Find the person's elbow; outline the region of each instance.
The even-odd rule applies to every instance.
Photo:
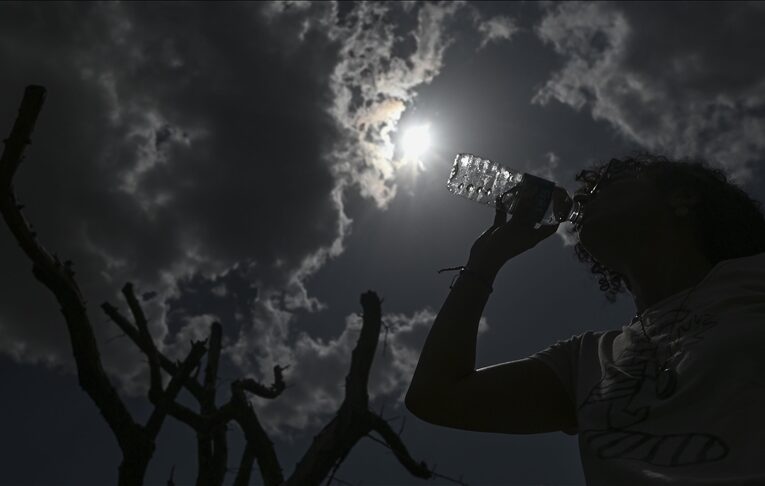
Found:
[[[410,385],[405,396],[405,406],[408,411],[420,419],[427,421],[428,411],[432,406],[432,393],[424,392]]]
[[[418,395],[416,389],[410,384],[405,397],[404,403],[407,410],[416,416],[419,416],[420,407],[421,403],[421,399]]]

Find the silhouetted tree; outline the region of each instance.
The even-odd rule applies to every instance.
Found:
[[[246,442],[233,485],[240,486],[249,484],[253,465],[256,460],[264,483],[269,486],[283,485],[294,486],[319,485],[326,477],[331,484],[337,470],[357,442],[364,437],[369,437],[389,448],[401,464],[414,476],[425,479],[437,476],[448,479],[412,458],[400,437],[380,415],[370,410],[367,384],[381,329],[381,301],[373,291],[362,293],[363,323],[360,335],[352,353],[350,369],[345,380],[345,398],[335,415],[316,436],[291,475],[285,479],[271,440],[262,426],[248,398],[248,394],[270,399],[277,398],[286,387],[282,372],[288,367],[274,366],[274,382],[268,387],[250,378],[235,380],[230,387],[230,398],[222,406],[216,406],[217,377],[220,359],[222,328],[220,323],[213,321],[207,341],[192,342],[190,351],[182,362],[173,361],[159,351],[149,331],[148,322],[130,282],[121,289],[131,313],[133,322],[121,314],[118,308],[105,302],[101,308],[147,357],[150,380],[148,398],[155,408],[145,424],[138,423],[131,415],[103,368],[94,332],[86,311],[85,301],[75,280],[70,261],[61,262],[56,254],[51,255],[40,243],[21,211],[23,207],[17,201],[12,182],[44,101],[46,90],[40,86],[27,86],[18,115],[0,160],[0,210],[10,230],[33,265],[33,275],[52,292],[59,303],[67,325],[80,385],[97,406],[116,438],[122,453],[122,461],[119,467],[119,485],[142,485],[148,463],[155,451],[155,440],[166,416],[170,415],[194,430],[197,438],[198,471],[196,484],[216,486],[223,484],[227,468],[227,423],[234,421],[242,428]],[[197,412],[175,400],[183,387],[199,402]],[[202,357],[206,352],[208,357],[201,383],[198,378]],[[173,485],[174,467],[166,484]],[[163,385],[163,372],[168,376],[167,385]]]

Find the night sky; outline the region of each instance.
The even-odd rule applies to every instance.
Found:
[[[288,364],[287,389],[276,401],[252,400],[274,442],[286,475],[342,401],[345,376],[361,323],[360,294],[373,289],[383,298],[383,321],[389,329],[376,354],[369,385],[372,406],[398,428],[405,419],[402,437],[414,457],[472,485],[583,484],[576,437],[558,433],[516,436],[458,431],[421,422],[404,408],[403,399],[425,337],[449,290],[452,274],[436,270],[465,264],[473,241],[493,223],[492,209],[449,194],[444,186],[455,154],[466,151],[551,180],[571,191],[579,187],[573,176],[584,167],[645,149],[672,157],[703,157],[759,201],[765,201],[762,161],[765,150],[765,2],[649,2],[241,3],[34,3],[0,2],[0,137],[8,136],[26,85],[45,85],[48,95],[14,188],[43,245],[74,263],[105,366],[137,418],[148,414],[146,360],[99,308],[105,300],[128,312],[120,290],[128,280],[137,287],[158,344],[171,358],[185,357],[191,339],[206,338],[211,321],[220,320],[224,330],[223,383],[246,375],[270,384],[274,364]],[[66,326],[55,298],[32,275],[30,263],[4,224],[0,231],[0,431],[0,484],[115,485],[120,449],[97,408],[78,386]],[[523,358],[579,332],[620,327],[629,322],[636,309],[628,293],[609,305],[588,267],[577,261],[564,223],[557,234],[509,262],[498,275],[479,331],[477,367]],[[422,481],[409,475],[385,447],[364,438],[340,467],[336,477],[353,485],[451,484],[443,480]],[[194,432],[169,417],[159,437],[146,484],[164,484],[174,464],[176,484],[193,484],[197,470]],[[402,150],[401,138],[408,128],[428,126],[432,145],[417,158]],[[232,424],[229,468],[238,468],[243,436]]]

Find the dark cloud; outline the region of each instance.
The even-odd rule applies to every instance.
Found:
[[[701,156],[726,169],[738,184],[753,185],[752,167],[760,162],[765,143],[765,123],[762,116],[765,105],[765,66],[753,61],[765,39],[765,33],[759,27],[765,19],[765,10],[755,2],[696,4],[685,2],[673,2],[658,10],[643,2],[595,3],[567,2],[547,5],[547,14],[537,27],[537,33],[543,41],[551,45],[564,59],[563,67],[554,73],[532,101],[544,105],[553,99],[577,109],[589,110],[595,120],[605,120],[627,139],[638,143],[641,147],[678,156]]]
[[[16,189],[29,208],[27,212],[48,248],[72,259],[91,302],[91,317],[100,323],[99,298],[115,299],[118,290],[127,279],[161,293],[153,315],[158,318],[164,298],[174,295],[176,280],[200,273],[214,276],[241,261],[257,268],[257,278],[272,285],[285,284],[284,272],[273,268],[274,261],[294,268],[306,254],[335,237],[337,212],[328,196],[333,183],[325,155],[338,135],[326,110],[330,94],[327,81],[337,51],[332,42],[315,30],[306,31],[304,47],[295,46],[286,54],[258,4],[235,4],[223,9],[200,4],[185,6],[182,17],[174,4],[58,4],[52,5],[4,4],[0,59],[15,67],[13,77],[2,77],[4,124],[10,124],[25,83],[41,83],[50,90],[26,162],[19,172]],[[66,357],[68,350],[60,347],[63,327],[49,324],[61,320],[53,306],[39,305],[40,313],[17,305],[41,293],[29,275],[29,268],[7,232],[2,240],[3,254],[16,254],[3,286],[13,289],[0,310],[6,342],[33,342],[24,359]]]
[[[288,388],[281,400],[256,404],[275,440],[296,440],[321,424],[342,398],[342,383],[361,322],[355,292],[371,287],[385,295],[386,351],[379,348],[369,381],[373,406],[399,404],[451,276],[434,273],[440,267],[463,264],[469,245],[492,219],[485,209],[452,199],[443,186],[454,152],[469,150],[573,188],[573,173],[587,163],[632,147],[705,155],[752,187],[763,149],[763,74],[757,48],[763,43],[761,3],[696,4],[505,2],[30,3],[0,3],[0,90],[0,132],[9,133],[25,84],[47,85],[49,95],[15,185],[27,213],[47,248],[74,262],[109,370],[130,394],[141,392],[147,383],[143,361],[99,310],[103,300],[124,306],[119,290],[128,279],[136,283],[155,333],[168,355],[181,356],[190,339],[204,337],[212,320],[224,325],[224,373],[269,381],[273,364],[288,364]],[[595,280],[579,268],[554,239],[515,263],[512,273],[499,278],[483,323],[477,359],[481,366],[522,357],[584,328],[609,326],[631,311],[631,302],[603,308]],[[31,276],[31,265],[7,232],[0,231],[0,254],[5,255],[0,283],[0,351],[18,361],[71,365],[68,338],[56,300]],[[473,455],[473,475],[495,483],[507,483],[507,442],[416,424],[421,434],[410,435],[413,451],[439,451],[424,458],[462,464],[466,450]],[[540,457],[562,443],[546,436],[515,441],[514,478],[533,483],[540,474],[558,484],[580,474],[574,455],[569,463],[530,460],[528,444],[538,440]],[[412,163],[395,147],[403,127],[430,119],[438,142],[427,164]],[[358,477],[368,480],[369,467],[348,461]],[[477,450],[502,450],[502,457],[478,454]],[[300,452],[296,442],[285,448],[288,456]],[[560,228],[564,246],[576,243]]]
[[[129,280],[156,297],[144,302],[155,335],[169,354],[180,357],[190,339],[204,337],[211,320],[222,320],[227,336],[227,354],[239,367],[267,376],[276,361],[306,359],[299,350],[324,346],[306,335],[296,342],[290,331],[298,310],[315,312],[327,307],[307,292],[306,280],[342,251],[352,222],[345,212],[346,193],[354,190],[384,211],[396,192],[399,175],[410,163],[394,156],[394,137],[400,117],[417,93],[441,71],[458,12],[468,12],[482,45],[511,37],[511,18],[486,18],[468,4],[382,4],[361,2],[339,15],[337,4],[284,3],[231,4],[223,8],[206,4],[136,3],[88,4],[5,4],[0,58],[18,69],[0,87],[4,92],[21,94],[26,83],[43,84],[50,90],[26,164],[19,175],[18,193],[31,204],[27,214],[38,227],[45,246],[73,260],[90,305],[90,314],[104,345],[107,364],[132,392],[144,387],[144,370],[137,352],[110,338],[118,333],[103,317],[98,306],[104,300],[122,304],[119,288]],[[28,276],[28,264],[18,253],[4,283],[22,279],[0,308],[5,350],[20,360],[70,363],[61,318],[52,306],[24,306],[32,297],[50,303],[50,295]],[[325,386],[318,382],[303,392],[307,400],[292,400],[296,416],[317,403],[308,398]],[[338,361],[353,340],[340,338],[344,344],[321,354]],[[300,372],[321,367],[303,365],[292,368],[292,377],[309,387]],[[2,112],[12,114],[19,97],[5,97]],[[12,255],[14,243],[7,233],[0,250]],[[406,377],[399,374],[396,380],[399,391]]]

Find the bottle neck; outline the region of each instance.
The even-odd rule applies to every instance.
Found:
[[[568,221],[575,225],[581,224],[583,216],[583,204],[579,201],[574,200],[572,204],[571,209],[567,217],[566,216],[566,221]]]

